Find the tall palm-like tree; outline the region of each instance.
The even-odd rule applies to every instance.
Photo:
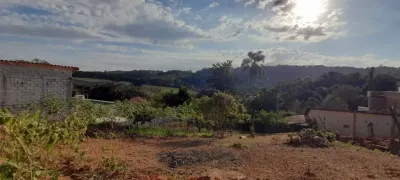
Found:
[[[373,83],[375,71],[375,69],[373,66],[370,70],[368,78],[368,82],[367,87],[368,87],[368,91],[372,91],[373,89]]]
[[[265,73],[264,66],[261,64],[265,61],[265,57],[262,53],[264,52],[260,51],[257,51],[259,52],[250,52],[247,54],[248,56],[247,58],[243,59],[241,66],[241,68],[242,66],[244,71],[248,71],[249,72],[251,84],[254,86],[255,80],[258,79],[265,77]]]
[[[313,97],[309,98],[307,105],[309,107],[325,109],[334,110],[348,110],[348,106],[346,102],[344,100],[337,96],[333,94],[330,94],[325,97],[317,94]]]

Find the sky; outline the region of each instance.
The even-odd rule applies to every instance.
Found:
[[[0,59],[14,60],[19,59],[28,60],[39,58],[54,64],[76,66],[83,70],[130,70],[139,69],[162,70],[198,70],[226,60],[233,60],[234,66],[238,67],[249,51],[264,51],[266,65],[316,65],[366,67],[383,65],[396,67],[400,66],[400,13],[397,9],[400,5],[399,0],[227,0],[0,0]]]

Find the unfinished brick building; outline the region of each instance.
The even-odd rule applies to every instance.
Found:
[[[21,110],[30,104],[40,103],[42,99],[48,96],[53,96],[65,99],[72,97],[72,73],[79,69],[76,67],[62,66],[56,65],[18,61],[14,61],[0,60],[0,103],[2,107],[5,107],[13,111],[17,111]]]

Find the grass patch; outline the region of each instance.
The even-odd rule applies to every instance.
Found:
[[[143,127],[138,127],[130,129],[126,132],[129,135],[147,136],[162,137],[213,137],[213,133],[209,132],[188,132],[181,130],[175,130],[163,128]]]
[[[363,149],[368,150],[368,149],[364,147],[358,146],[352,144],[339,141],[335,141],[334,143],[333,141],[333,146],[346,149],[354,149],[359,150]]]
[[[179,91],[179,88],[169,87],[158,86],[148,85],[143,85],[139,87],[143,92],[147,92],[151,96],[155,94],[166,93],[171,91],[175,93]],[[192,90],[188,90],[189,94],[193,95],[197,95],[199,93]]]

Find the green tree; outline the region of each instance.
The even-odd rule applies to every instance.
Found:
[[[182,105],[187,102],[191,100],[192,98],[188,91],[188,89],[184,87],[180,87],[178,92],[175,93],[172,91],[164,94],[162,98],[166,106],[175,107]]]
[[[286,127],[287,123],[286,122],[278,112],[269,112],[262,110],[261,112],[257,114],[255,122],[256,124],[255,128],[257,132],[267,133],[268,132],[277,132],[282,128]]]
[[[373,91],[374,85],[374,81],[373,83],[374,79],[375,69],[376,68],[372,67],[369,72],[368,79],[368,84],[366,84],[366,89],[369,91]]]
[[[48,61],[39,59],[40,58],[35,58],[30,62],[41,64],[50,64]]]
[[[126,118],[130,121],[132,125],[136,124],[137,127],[139,124],[143,124],[147,122],[151,122],[154,118],[158,117],[160,113],[159,109],[156,108],[152,106],[150,102],[146,101],[134,101],[136,102],[130,101],[125,101],[121,102],[116,102],[115,106],[118,112],[116,113]]]
[[[296,100],[295,100],[289,109],[289,110],[298,114],[303,114],[306,110],[308,108],[306,103]]]
[[[233,128],[230,126],[239,120],[238,116],[241,116],[240,108],[240,104],[235,98],[235,97],[229,94],[221,92],[217,92],[214,96],[210,97],[204,97],[200,105],[200,110],[202,113],[204,118],[211,121],[214,128],[217,132],[219,138],[224,138],[224,131],[228,128]]]
[[[397,91],[397,79],[392,76],[388,75],[378,75],[373,79],[372,88],[373,91]]]
[[[198,110],[197,105],[199,105],[195,102],[188,102],[176,108],[177,113],[177,117],[178,119],[186,124],[186,132],[188,132],[190,126],[195,126],[196,128],[197,126],[199,133],[201,129],[203,124],[204,124],[203,119],[202,113]]]
[[[334,110],[348,110],[348,106],[346,102],[344,100],[337,96],[333,94],[330,94],[325,97],[322,96],[318,94],[315,94],[315,96],[309,98],[307,105],[308,107],[325,109]]]
[[[363,95],[362,94],[362,89],[358,87],[354,87],[350,85],[336,85],[330,88],[330,92],[334,95],[342,99],[348,106],[350,110],[357,110],[358,106],[361,106],[366,99],[367,98]]]
[[[279,90],[275,88],[264,88],[258,93],[257,94],[257,95],[250,98],[247,103],[247,106],[252,114],[259,112],[262,110],[270,111],[274,111],[278,109],[279,105]]]
[[[260,63],[264,63],[265,59],[265,57],[262,53],[264,52],[260,51],[257,51],[259,52],[250,52],[247,54],[248,56],[247,58],[243,59],[241,66],[242,67],[244,71],[248,71],[250,79],[250,81],[253,87],[255,84],[255,80],[258,79],[265,77],[265,73],[264,66]]]
[[[233,73],[233,69],[232,62],[234,61],[228,60],[226,61],[221,63],[213,64],[213,66],[211,69],[212,74],[207,81],[210,87],[220,91],[227,92],[231,92],[235,90],[235,79],[236,79]]]

